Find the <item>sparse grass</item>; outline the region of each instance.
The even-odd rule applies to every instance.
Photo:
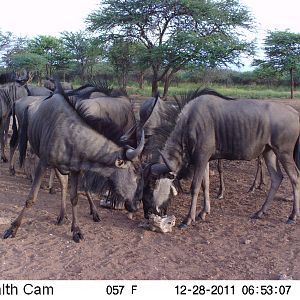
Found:
[[[197,88],[211,88],[224,95],[233,97],[238,98],[263,99],[290,99],[290,90],[288,86],[271,87],[256,85],[243,85],[230,86],[211,84],[203,85],[199,84],[187,83],[181,83],[178,85],[169,87],[169,96],[178,95]],[[144,96],[151,96],[151,85],[145,85],[144,89],[140,89],[134,85],[130,85],[128,88],[128,94],[136,94]],[[294,94],[295,99],[300,99],[300,91],[295,91]],[[159,89],[162,95],[163,88],[160,85]]]

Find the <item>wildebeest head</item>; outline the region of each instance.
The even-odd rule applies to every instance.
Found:
[[[144,179],[143,201],[144,217],[148,219],[151,214],[161,215],[160,216],[166,215],[168,206],[170,202],[170,198],[171,192],[174,196],[178,194],[174,185],[175,174],[168,168],[166,164],[162,163],[157,163],[155,164],[149,164],[144,167],[143,175]]]
[[[125,208],[130,212],[135,212],[138,208],[138,204],[142,199],[144,182],[143,181],[143,177],[141,163],[139,157],[144,147],[145,141],[144,133],[142,133],[141,139],[137,148],[135,149],[130,148],[126,150],[125,155],[125,159],[117,159],[115,163],[116,169],[110,177],[113,187],[114,191],[125,201]]]

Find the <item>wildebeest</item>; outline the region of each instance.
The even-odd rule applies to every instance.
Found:
[[[151,116],[145,125],[144,130],[145,130],[146,142],[143,153],[148,157],[152,157],[153,160],[157,160],[159,156],[159,150],[161,150],[166,140],[175,126],[177,117],[185,105],[190,101],[202,95],[210,95],[208,94],[218,95],[228,100],[235,100],[235,98],[227,97],[223,96],[215,91],[206,88],[201,90],[197,89],[183,94],[179,97],[175,97],[175,101],[164,101],[159,98]],[[262,157],[258,158],[257,168],[254,180],[248,192],[252,192],[257,188],[261,189],[262,185],[264,182],[262,167]],[[223,160],[217,160],[217,168],[219,176],[219,190],[217,196],[218,199],[223,199],[225,192]],[[151,98],[144,101],[140,108],[140,112],[141,114],[145,113],[155,99]],[[186,177],[186,172],[184,172],[179,177]]]
[[[24,86],[26,89],[29,96],[49,96],[53,94],[53,91],[49,90],[48,88],[31,84],[25,84]]]
[[[0,75],[0,132],[1,154],[1,159],[5,162],[7,162],[7,159],[5,155],[5,130],[7,133],[8,128],[11,110],[13,103],[18,99],[22,97],[27,95],[27,92],[24,86],[23,80],[18,79],[14,73],[5,73]]]
[[[127,136],[127,133],[136,126],[136,122],[133,110],[129,99],[121,97],[109,97],[103,94],[103,96],[95,99],[85,99],[93,92],[97,91],[99,89],[89,84],[67,93],[72,98],[71,100],[72,104],[80,115],[90,126],[101,134],[108,137],[117,143],[122,136],[123,140],[126,136],[126,144],[132,146],[136,146],[137,142],[133,133],[132,136]],[[21,99],[15,103],[14,112],[16,114],[19,124],[23,124],[23,113],[29,105],[35,102],[36,105],[43,101],[44,97],[30,97],[28,96]],[[66,203],[65,205],[65,191],[67,179],[61,175],[58,177],[62,187],[62,203],[60,213],[57,219],[57,223],[60,224],[64,223]],[[18,132],[15,124],[16,122],[14,117],[13,119],[13,135],[11,141],[11,154],[13,154],[16,147]],[[91,213],[94,220],[98,221],[99,217],[89,192],[85,191],[89,201]],[[97,178],[97,192],[100,192],[100,187],[107,187],[111,186],[109,180],[104,177],[100,178],[98,173]],[[14,175],[14,159],[11,159],[10,173]],[[83,176],[80,181],[83,181],[83,186],[87,187],[85,181],[87,177]],[[56,175],[60,175],[57,171]],[[115,205],[115,202],[110,201]]]
[[[254,100],[242,100],[228,101],[218,95],[210,95],[198,96],[184,107],[177,120],[176,125],[166,142],[162,152],[163,163],[151,166],[150,171],[160,174],[176,176],[182,169],[189,165],[193,167],[193,173],[191,189],[192,200],[189,213],[182,223],[182,228],[196,221],[196,211],[197,199],[208,162],[217,159],[240,160],[251,160],[263,155],[271,180],[271,185],[265,201],[260,210],[254,214],[254,218],[261,218],[265,213],[279,187],[283,177],[279,162],[282,164],[292,184],[294,200],[293,209],[287,222],[294,222],[299,214],[300,157],[299,142],[300,125],[298,112],[292,108],[283,104]],[[204,203],[204,207],[198,216],[204,220],[206,213],[210,212],[209,203]]]
[[[45,96],[25,96],[15,102],[12,107],[12,112],[13,126],[12,124],[13,133],[10,142],[10,151],[9,166],[9,170],[11,175],[15,175],[15,151],[17,147],[18,143],[19,133],[20,127],[23,122],[23,116],[24,112],[28,107],[30,105],[35,102],[40,102],[46,98]]]
[[[55,80],[51,78],[47,78],[45,81],[44,79],[43,86],[46,88],[52,91],[54,91],[56,87],[55,82]],[[62,82],[60,83],[62,87],[65,91],[68,91],[73,89],[73,85],[71,83],[67,82]]]
[[[114,187],[115,192],[125,199],[125,208],[129,211],[137,211],[136,195],[140,193],[141,167],[138,157],[142,151],[144,144],[144,134],[142,134],[138,146],[134,149],[119,145],[95,130],[85,121],[67,98],[58,92],[50,98],[42,102],[37,108],[29,106],[26,112],[30,117],[23,116],[29,120],[27,131],[28,135],[28,139],[35,153],[39,156],[40,160],[36,169],[33,183],[25,204],[18,217],[12,222],[11,226],[4,234],[4,238],[13,237],[15,236],[23,218],[25,212],[36,201],[38,192],[44,172],[48,166],[58,169],[61,174],[69,174],[70,186],[70,197],[72,205],[72,223],[71,230],[73,233],[73,241],[78,242],[84,237],[78,225],[77,216],[77,207],[78,197],[77,193],[78,179],[81,171],[86,171],[98,173],[102,176],[109,178]]]

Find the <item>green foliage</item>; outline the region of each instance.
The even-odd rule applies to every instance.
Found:
[[[44,72],[46,76],[52,76],[54,72],[66,66],[68,58],[69,58],[68,54],[64,49],[63,44],[61,40],[55,37],[49,36],[44,36],[40,35],[29,42],[28,47],[28,51],[36,54],[41,56],[45,58],[47,62],[45,65],[45,69]]]
[[[252,26],[253,21],[248,11],[236,0],[215,1],[197,0],[160,0],[154,1],[146,0],[133,0],[127,1],[121,0],[105,0],[99,9],[90,14],[87,19],[88,29],[93,32],[97,32],[104,41],[109,42],[121,37],[128,40],[139,42],[144,48],[142,60],[149,62],[153,71],[152,92],[157,88],[157,82],[162,80],[166,83],[170,82],[175,73],[188,64],[196,66],[214,66],[232,63],[238,63],[238,57],[242,52],[252,53],[253,48],[251,43],[248,43],[241,39],[241,29],[249,30]]]
[[[42,71],[47,63],[47,59],[42,55],[40,55],[35,53],[31,53],[25,52],[27,53],[17,53],[12,55],[10,59],[10,63],[9,67],[12,69],[17,70],[26,70],[33,73],[38,72],[42,72]]]
[[[3,33],[0,29],[0,51],[4,50],[4,49],[10,45],[12,38],[12,34],[11,32],[7,32]]]
[[[290,73],[291,98],[293,98],[294,82],[294,74],[295,70],[299,69],[300,65],[300,33],[293,33],[289,31],[275,31],[273,32],[269,32],[265,40],[265,45],[264,49],[265,51],[266,59],[262,60],[255,60],[253,64],[260,67],[260,73],[265,75],[268,74],[273,76],[277,73]]]
[[[260,71],[264,73],[273,75],[277,72],[281,73],[284,72],[289,72],[291,68],[295,69],[299,68],[300,64],[300,34],[296,33],[292,33],[288,31],[277,31],[273,32],[269,32],[265,40],[265,44],[264,49],[266,58],[258,60],[259,59],[254,60],[253,66],[260,66]]]
[[[275,87],[271,87],[264,85],[225,85],[210,83],[212,84],[181,83],[175,86],[171,84],[169,91],[169,96],[172,97],[177,96],[180,94],[199,88],[210,88],[215,90],[224,95],[236,98],[243,99],[289,99],[289,89],[283,86]],[[148,96],[151,92],[151,86],[147,85],[143,89],[139,89],[137,85],[130,85],[127,92],[131,95],[139,95]],[[296,91],[295,94],[297,98],[300,98],[300,92]],[[161,85],[159,89],[161,91],[162,87]]]
[[[99,56],[102,55],[103,50],[100,44],[100,40],[92,37],[85,31],[80,31],[78,32],[63,32],[61,38],[63,44],[66,52],[68,52],[70,60],[74,61],[78,65],[81,80],[84,81],[86,77],[91,77],[93,72],[93,65],[96,63]]]

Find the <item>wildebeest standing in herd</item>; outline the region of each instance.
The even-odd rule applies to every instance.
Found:
[[[143,199],[143,203],[146,219],[152,213],[163,215],[167,213],[166,209],[169,196],[171,191],[175,192],[172,177],[170,179],[166,178],[162,180],[158,180],[158,176],[154,172],[150,172],[150,166],[159,159],[160,153],[168,137],[175,127],[177,118],[184,106],[192,100],[201,96],[210,94],[222,97],[227,100],[235,102],[235,98],[225,97],[213,90],[206,88],[202,90],[198,89],[180,95],[180,97],[175,97],[175,101],[164,101],[159,98],[150,118],[145,125],[145,129],[146,143],[143,152],[148,157],[148,164],[145,168],[144,176],[145,190]],[[217,196],[218,200],[224,198],[225,188],[223,166],[223,161],[219,159],[217,163],[217,167],[219,175],[219,190]],[[263,183],[262,164],[261,158],[258,158],[257,170],[255,178],[249,191],[253,192],[256,188],[260,188]],[[181,188],[178,184],[180,179],[192,177],[193,165],[188,165],[181,169],[176,178],[178,187]],[[202,185],[206,203],[209,203],[209,178],[205,178]],[[155,99],[153,98],[144,101],[140,108],[141,114],[144,114]],[[156,194],[155,201],[153,204],[154,192]],[[206,171],[209,175],[209,165]],[[158,204],[164,203],[163,208]]]
[[[162,154],[163,163],[152,166],[152,170],[166,175],[170,172],[176,176],[181,169],[189,164],[193,166],[194,170],[191,188],[192,200],[188,215],[182,223],[181,228],[196,221],[196,213],[197,199],[207,163],[211,160],[219,159],[238,160],[252,160],[262,155],[266,163],[271,180],[271,185],[264,203],[259,211],[254,214],[254,218],[262,218],[279,187],[283,177],[279,162],[282,164],[292,184],[294,201],[293,208],[288,220],[289,224],[294,222],[299,214],[299,201],[300,175],[299,171],[300,161],[299,136],[300,132],[299,113],[291,107],[283,104],[256,100],[244,100],[228,101],[219,96],[209,95],[204,95],[196,98],[185,106],[178,118],[174,129],[165,144]],[[205,203],[199,217],[204,220],[206,214],[210,212],[209,203]]]
[[[25,211],[36,201],[43,174],[48,166],[56,168],[63,174],[69,174],[70,179],[70,197],[72,205],[72,224],[71,229],[73,233],[73,240],[78,242],[84,237],[78,225],[77,216],[77,206],[78,198],[77,191],[79,175],[81,171],[92,171],[110,179],[113,184],[115,192],[125,199],[125,208],[129,211],[133,211],[137,210],[136,196],[139,192],[141,176],[141,165],[138,159],[139,154],[141,153],[144,145],[144,134],[142,134],[140,142],[136,149],[120,146],[103,135],[100,134],[84,121],[71,104],[64,96],[58,93],[53,95],[50,99],[43,101],[29,119],[28,130],[28,139],[35,153],[39,156],[40,160],[36,170],[33,183],[25,204],[19,215],[8,230],[4,234],[4,238],[15,236],[23,218]],[[30,106],[27,112],[30,115]]]
[[[7,159],[5,155],[5,130],[7,134],[10,117],[12,106],[14,102],[24,96],[28,95],[27,91],[24,86],[25,80],[18,79],[14,73],[5,73],[0,75],[0,127],[1,159],[5,162],[7,162]]]

